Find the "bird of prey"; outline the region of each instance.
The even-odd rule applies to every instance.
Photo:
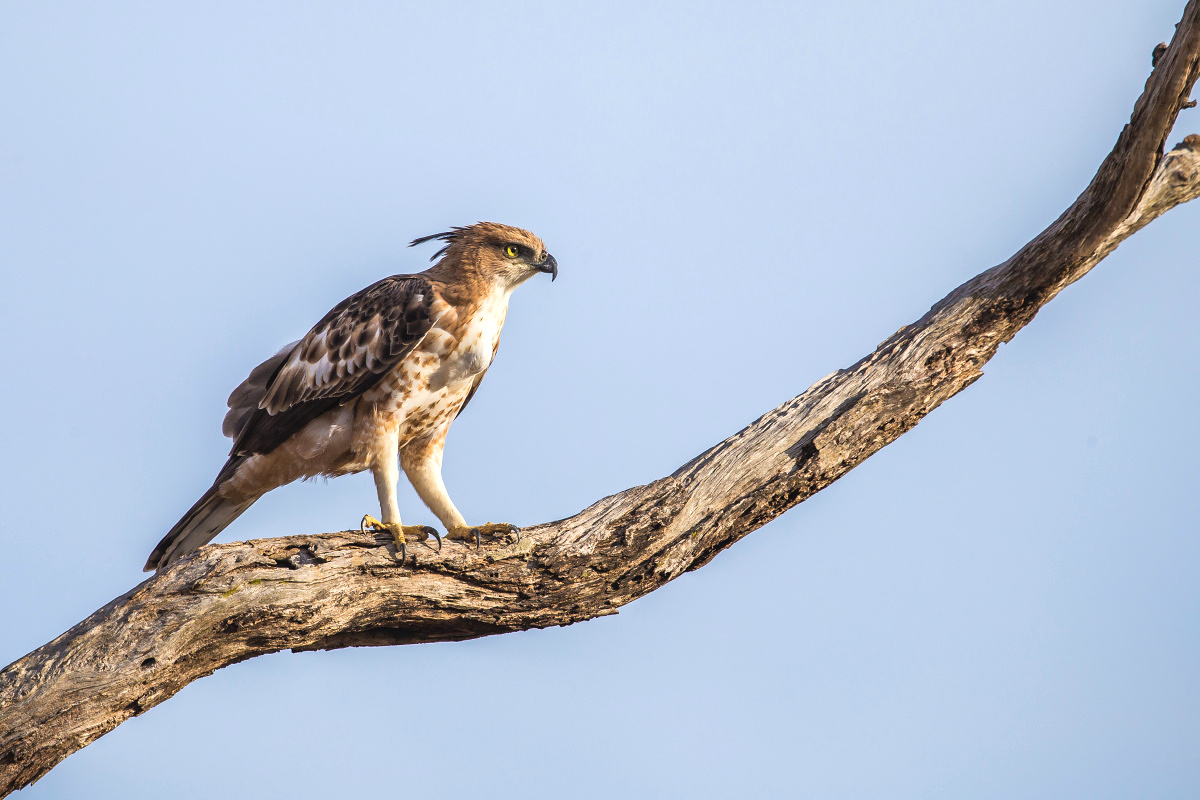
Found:
[[[402,525],[396,497],[400,467],[424,502],[454,538],[479,540],[479,534],[516,530],[505,524],[470,527],[450,499],[441,476],[443,448],[449,425],[472,399],[495,356],[512,290],[540,271],[557,278],[558,264],[539,238],[526,230],[484,221],[413,240],[413,246],[436,239],[445,244],[431,259],[437,262],[423,273],[387,277],[337,304],[307,334],[262,363],[230,395],[222,432],[234,440],[230,455],[213,484],[155,547],[144,570],[159,570],[210,541],[266,492],[299,479],[372,471],[381,509],[381,520],[366,514],[360,527],[391,532],[403,561],[407,536],[424,540],[434,529]]]

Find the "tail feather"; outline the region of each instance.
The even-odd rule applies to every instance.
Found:
[[[256,498],[240,502],[231,501],[219,496],[218,492],[222,481],[220,476],[217,481],[172,528],[154,549],[144,567],[144,571],[161,570],[174,561],[194,551],[210,541],[253,504]]]

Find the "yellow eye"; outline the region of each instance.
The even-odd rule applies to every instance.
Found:
[[[512,258],[516,258],[519,254],[519,250],[517,246],[511,244],[506,246],[504,251],[507,257]]]

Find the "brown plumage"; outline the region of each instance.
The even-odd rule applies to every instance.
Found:
[[[448,496],[441,478],[442,449],[449,425],[475,393],[496,352],[511,290],[540,271],[557,275],[557,263],[538,238],[526,230],[483,222],[414,240],[413,245],[436,239],[446,244],[434,256],[438,263],[420,274],[387,277],[339,303],[304,336],[255,368],[230,396],[222,431],[234,440],[230,456],[212,486],[157,545],[144,569],[160,569],[208,542],[266,492],[300,478],[341,475],[370,470],[375,478],[383,521],[365,516],[363,524],[392,531],[403,553],[404,531],[395,499],[400,463],[420,497],[449,530],[470,530]]]

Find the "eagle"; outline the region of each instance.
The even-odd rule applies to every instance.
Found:
[[[229,397],[222,432],[233,440],[231,454],[212,485],[159,542],[146,562],[145,571],[160,570],[212,540],[265,493],[299,479],[372,472],[382,517],[364,516],[359,528],[390,532],[402,562],[406,557],[406,541],[442,537],[431,527],[402,525],[396,489],[401,467],[421,499],[455,539],[480,541],[480,534],[517,530],[513,525],[491,523],[470,528],[448,495],[441,473],[444,443],[450,424],[470,402],[495,357],[512,290],[538,273],[558,274],[558,263],[538,237],[526,230],[497,223],[482,222],[415,239],[410,247],[436,240],[444,245],[429,259],[437,263],[421,273],[388,276],[335,305],[306,335],[257,366]]]

